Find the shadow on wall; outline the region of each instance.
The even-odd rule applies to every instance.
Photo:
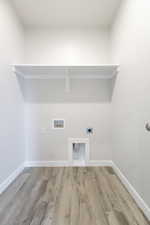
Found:
[[[70,90],[69,94],[65,92],[65,80],[55,80],[29,79],[25,79],[19,76],[17,76],[21,91],[24,98],[25,102],[34,103],[68,103],[66,102],[75,103],[89,103],[87,102],[96,103],[107,103],[111,102],[112,97],[116,79],[116,76],[112,79],[87,79],[83,80],[81,79],[77,79],[71,80]]]

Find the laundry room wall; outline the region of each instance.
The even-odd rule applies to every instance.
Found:
[[[26,53],[26,63],[33,64],[37,64],[64,65],[75,65],[98,64],[108,64],[110,61],[110,54],[109,29],[104,28],[100,29],[94,28],[79,28],[81,29],[73,28],[59,28],[55,29],[43,28],[36,28],[32,27],[26,29],[25,37],[26,39],[25,45]]]
[[[23,28],[18,19],[13,8],[10,3],[10,1],[5,0],[1,0],[0,3],[0,106],[1,104],[0,111],[0,153],[0,184],[17,169],[24,163],[25,148],[24,147],[24,122],[23,99],[22,94],[19,87],[17,78],[12,71],[12,63],[22,63],[23,57],[24,33]]]
[[[24,96],[26,103],[28,130],[28,144],[27,161],[68,161],[68,138],[87,138],[86,129],[88,127],[93,127],[94,131],[90,138],[90,160],[108,160],[112,158],[111,145],[111,122],[110,118],[111,112],[111,99],[113,88],[113,82],[106,80],[72,80],[70,93],[66,93],[64,88],[65,84],[64,81],[56,80],[30,80],[26,82],[26,91],[24,92]],[[106,64],[110,63],[110,52],[109,31],[106,29],[61,29],[33,29],[26,29],[26,62],[32,64],[66,65],[85,65]],[[64,130],[53,130],[51,122],[53,118],[61,118],[65,119],[66,125]]]
[[[150,154],[150,133],[145,128],[146,123],[150,121],[150,65],[149,61],[150,55],[150,23],[149,25],[150,17],[150,2],[145,0],[144,1],[136,0],[135,1],[125,0],[122,4],[112,30],[112,46],[114,63],[116,62],[120,64],[120,71],[118,75],[114,89],[112,101],[113,103],[113,119],[112,117],[113,125],[113,160],[147,204],[150,206],[150,200],[149,191],[150,189],[149,178],[150,162],[149,164]]]

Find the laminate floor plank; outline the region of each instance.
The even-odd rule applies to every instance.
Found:
[[[26,169],[0,197],[0,225],[146,225],[150,224],[136,204],[111,167],[51,167],[49,168],[32,168]]]

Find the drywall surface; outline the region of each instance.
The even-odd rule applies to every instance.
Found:
[[[109,33],[107,29],[48,29],[37,29],[31,28],[33,29],[27,29],[25,37],[26,37],[26,63],[32,64],[36,64],[36,63],[40,64],[61,65],[78,65],[91,64],[89,65],[96,64],[108,64],[110,55],[109,54],[110,50],[109,41]]]
[[[134,1],[126,0],[123,1],[118,15],[112,31],[112,45],[114,61],[120,63],[120,72],[117,78],[113,96],[113,159],[127,178],[142,197],[150,206],[150,194],[149,196],[150,184],[149,176],[150,168],[150,133],[145,130],[145,125],[148,120],[150,123],[150,43],[150,2],[145,0],[144,1],[136,0]]]
[[[86,129],[88,127],[93,127],[94,131],[93,135],[89,136],[90,144],[90,160],[103,160],[112,158],[111,153],[110,143],[111,139],[110,122],[110,103],[75,103],[35,104],[31,104],[27,103],[28,126],[27,130],[28,136],[28,150],[27,157],[28,161],[68,161],[69,154],[68,149],[68,143],[69,138],[87,138]],[[60,130],[56,130],[52,129],[52,119],[65,119],[65,129]]]
[[[27,80],[23,93],[26,104],[27,113],[28,135],[28,150],[27,159],[30,161],[47,161],[68,160],[68,138],[87,138],[86,129],[89,126],[94,128],[94,133],[90,138],[90,160],[112,159],[110,145],[111,140],[110,121],[110,114],[112,90],[112,82],[101,80],[71,80],[71,88],[70,93],[65,93],[65,81],[61,80]],[[26,46],[26,63],[34,64],[67,65],[81,65],[104,64],[108,64],[110,56],[109,33],[107,29],[27,29],[25,34]],[[51,122],[53,118],[64,118],[66,122],[66,126],[64,130],[51,130],[52,125]]]
[[[24,137],[23,120],[23,100],[19,85],[16,76],[12,73],[12,69],[11,64],[20,62],[23,57],[22,51],[23,49],[23,31],[10,4],[7,0],[1,0],[0,3],[0,106],[1,104],[0,111],[0,153],[0,184],[15,170],[24,162],[24,146],[23,142]]]
[[[111,80],[99,79],[71,79],[70,82],[70,89],[69,94],[67,91],[66,93],[65,83],[65,79],[57,79],[53,80],[49,79],[27,79],[24,83],[25,91],[22,87],[22,91],[24,98],[25,102],[42,104],[43,103],[63,103],[67,102],[72,103],[111,103],[111,99],[113,90],[113,83]]]

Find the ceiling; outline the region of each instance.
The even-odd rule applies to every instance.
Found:
[[[11,0],[15,6],[17,13],[20,17],[22,21],[25,26],[46,27],[85,27],[92,27],[107,26],[111,24],[119,7],[120,1],[122,0]]]

